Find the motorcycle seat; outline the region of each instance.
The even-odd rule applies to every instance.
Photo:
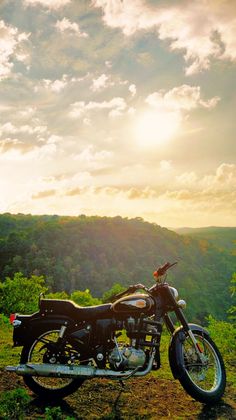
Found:
[[[112,303],[103,304],[96,306],[83,307],[78,305],[72,301],[68,300],[54,299],[40,299],[40,313],[45,316],[55,315],[66,316],[76,320],[86,320],[103,319],[111,317],[112,308]]]

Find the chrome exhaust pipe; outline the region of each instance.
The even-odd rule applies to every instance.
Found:
[[[143,376],[147,374],[151,370],[154,358],[154,351],[145,370],[137,370],[142,368],[138,366],[136,369],[127,371],[115,371],[108,369],[99,369],[95,367],[87,365],[77,365],[43,364],[21,364],[17,366],[8,366],[4,369],[9,372],[13,372],[21,376],[27,375],[30,376],[57,377],[55,378],[76,378],[81,377],[85,378],[100,377],[108,377],[112,379],[127,379],[132,376]]]

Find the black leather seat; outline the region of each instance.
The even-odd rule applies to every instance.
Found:
[[[78,305],[72,301],[68,300],[50,299],[40,299],[40,313],[46,315],[64,315],[76,320],[86,320],[103,319],[110,318],[112,313],[112,304],[110,303],[96,306],[84,307]]]

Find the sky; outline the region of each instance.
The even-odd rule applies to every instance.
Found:
[[[0,5],[0,212],[33,214],[86,215],[138,217],[165,227],[236,226],[236,13],[235,0],[21,0],[1,0]]]

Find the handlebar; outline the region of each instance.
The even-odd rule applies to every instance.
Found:
[[[158,268],[157,269],[153,274],[153,275],[156,279],[164,275],[167,271],[167,270],[177,264],[177,262],[172,263],[168,262],[166,263],[162,266],[161,266]]]
[[[149,293],[150,293],[151,289],[148,288],[142,284],[135,284],[137,285],[133,285],[129,286],[129,288],[122,292],[114,295],[110,298],[110,301],[113,302],[118,299],[128,294],[133,293],[137,290],[140,289],[142,289]],[[156,280],[166,274],[167,270],[177,264],[177,262],[172,263],[168,262],[158,268],[157,269],[153,274],[153,275],[156,279]]]

